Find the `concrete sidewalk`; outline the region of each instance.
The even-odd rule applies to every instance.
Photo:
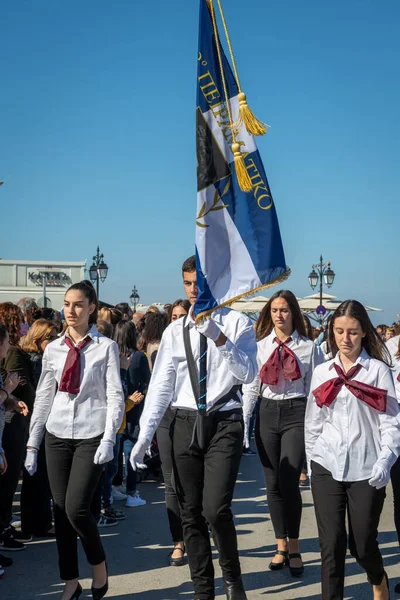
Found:
[[[140,485],[140,493],[149,503],[145,506],[126,510],[127,519],[115,527],[101,530],[107,554],[110,572],[110,590],[107,597],[116,600],[192,600],[193,595],[188,566],[173,568],[168,566],[168,555],[171,545],[165,508],[163,486],[153,482],[146,482]],[[320,599],[320,562],[315,520],[310,490],[306,487],[302,492],[304,505],[301,549],[306,568],[302,579],[293,579],[287,567],[279,572],[272,572],[267,569],[275,547],[274,538],[265,498],[265,490],[259,461],[257,456],[243,458],[235,495],[234,505],[243,574],[249,600],[284,600],[305,598],[315,600]],[[62,585],[58,577],[56,542],[46,540],[29,543],[25,552],[8,553],[14,560],[14,564],[0,581],[0,600],[31,600],[39,598],[57,599]],[[381,522],[381,548],[388,573],[391,579],[392,597],[394,584],[400,576],[398,543],[393,521],[391,490],[389,490]],[[364,573],[349,555],[346,568],[346,598],[355,600],[372,599],[372,592]],[[90,589],[90,570],[81,552],[81,581],[84,591],[81,599],[91,598]],[[215,550],[216,586],[217,600],[225,599],[220,571]],[[123,503],[115,503],[118,508],[123,508]]]

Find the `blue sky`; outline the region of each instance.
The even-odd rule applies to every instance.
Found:
[[[195,113],[198,1],[78,0],[57,3],[52,0],[3,0],[0,7],[0,54],[2,58],[0,105],[0,179],[5,182],[0,191],[3,221],[0,256],[7,259],[90,260],[99,243],[110,269],[108,279],[101,289],[101,298],[111,302],[127,300],[135,283],[144,302],[171,301],[181,296],[180,265],[194,249],[196,197]],[[398,67],[400,3],[396,0],[339,0],[332,2],[287,0],[282,2],[227,0],[224,5],[244,90],[255,113],[272,126],[268,134],[258,142],[278,213],[287,262],[293,273],[286,286],[302,297],[312,293],[306,276],[322,252],[337,274],[331,293],[342,299],[351,297],[386,311],[373,317],[374,322],[392,322],[400,311],[400,280],[398,270],[400,208],[397,186],[400,158],[400,88]]]

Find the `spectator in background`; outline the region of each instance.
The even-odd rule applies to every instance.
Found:
[[[99,320],[104,320],[110,323],[111,323],[114,329],[116,325],[119,321],[121,321],[123,317],[121,312],[118,310],[114,308],[103,307],[99,310],[98,319]]]
[[[187,300],[177,299],[171,306],[170,304],[171,308],[169,321],[170,323],[176,320],[185,316],[189,313],[190,307],[190,302]]]
[[[102,320],[97,320],[96,326],[99,333],[100,333],[106,337],[112,339],[113,335],[113,326],[108,321]]]
[[[123,320],[115,327],[114,340],[118,345],[120,356],[129,360],[127,371],[127,393],[126,398],[134,404],[126,413],[125,427],[120,430],[125,457],[126,471],[126,507],[136,507],[146,504],[145,500],[141,498],[137,488],[137,473],[133,470],[129,460],[131,451],[137,439],[137,428],[143,408],[143,402],[150,379],[150,371],[148,361],[143,353],[137,349],[135,327],[132,321]],[[117,470],[118,452],[114,457],[113,465],[110,465],[110,476],[109,484],[111,489],[111,481]],[[121,498],[121,489],[114,491],[114,498]],[[157,317],[162,315],[153,315]]]
[[[19,300],[17,304],[18,308],[22,311],[23,317],[23,322],[21,326],[21,337],[25,335],[34,321],[35,320],[40,317],[40,310],[35,300],[36,299],[26,297]]]
[[[150,312],[145,315],[145,323],[143,331],[142,331],[138,345],[138,349],[146,353],[151,371],[153,369],[157,352],[161,342],[162,336],[168,324],[168,318],[166,314],[158,312],[156,313]]]
[[[389,327],[386,329],[385,336],[385,340],[386,342],[391,339],[395,337],[395,330],[393,327]]]
[[[115,309],[121,312],[122,316],[123,319],[128,321],[132,319],[133,313],[128,303],[125,302],[121,302],[115,306]]]
[[[165,304],[163,308],[165,313],[167,314],[169,321],[171,320],[172,304],[168,303],[166,304]]]
[[[303,313],[303,318],[305,326],[307,337],[308,339],[313,340],[314,338],[314,334],[312,325],[310,320],[307,314]]]
[[[11,373],[7,377],[4,382],[0,374],[0,477],[4,476],[7,470],[7,459],[2,444],[2,439],[5,423],[5,419],[6,405],[9,401],[10,396],[19,384],[20,380],[19,376]],[[9,348],[9,336],[8,331],[4,324],[0,323],[0,362],[6,358]],[[1,576],[4,572],[3,567],[12,566],[13,560],[1,554],[0,554],[0,570]]]
[[[17,400],[6,408],[6,423],[3,434],[3,448],[7,457],[8,467],[6,472],[0,479],[0,549],[11,551],[23,550],[26,546],[22,543],[23,535],[13,529],[11,525],[13,500],[17,487],[25,451],[25,445],[28,425],[27,416],[32,410],[35,395],[33,367],[29,355],[19,347],[23,317],[20,308],[10,302],[0,303],[0,322],[6,326],[9,336],[9,348],[5,358],[0,361],[0,371],[3,381],[7,379],[7,374],[16,373],[20,378],[20,382],[12,394]]]
[[[158,307],[154,305],[151,305],[148,309],[147,313],[160,313],[160,311]]]
[[[383,324],[381,324],[376,327],[376,331],[377,333],[384,342],[385,340],[385,336],[387,325]]]
[[[322,332],[322,328],[319,326],[315,327],[314,326],[313,332],[313,336],[312,341],[315,341],[317,344],[317,341]]]
[[[44,442],[42,441],[38,454],[38,465],[37,472],[31,477],[24,468],[21,495],[21,531],[27,541],[33,537],[45,537],[55,535],[52,526],[51,494],[47,471]],[[42,359],[45,348],[58,337],[55,321],[40,318],[33,323],[28,333],[21,341],[21,347],[29,356],[33,367],[34,385],[35,391],[39,381],[42,370]],[[53,309],[43,309],[49,311]]]

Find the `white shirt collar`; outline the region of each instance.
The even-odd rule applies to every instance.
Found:
[[[99,343],[99,339],[101,335],[98,331],[95,325],[92,325],[85,337],[89,336],[90,337],[91,337],[93,341]],[[65,337],[70,337],[68,331],[68,327],[63,336],[61,336],[60,341],[61,345],[65,344]]]
[[[291,337],[293,342],[296,344],[298,344],[302,339],[301,337],[295,329],[292,334],[289,336],[287,337]],[[276,343],[274,339],[278,337],[275,331],[275,329],[273,329],[268,337],[271,337],[273,342]]]
[[[365,348],[362,348],[360,353],[358,357],[353,366],[360,364],[367,370],[369,369],[370,361],[370,357]],[[328,369],[332,369],[334,364],[336,364],[343,369],[343,366],[340,360],[339,356],[339,352],[338,351],[334,359]]]

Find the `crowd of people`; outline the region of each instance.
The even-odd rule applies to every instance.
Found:
[[[394,520],[400,544],[400,323],[373,327],[363,306],[355,300],[343,302],[324,325],[313,327],[307,315],[302,314],[294,293],[286,290],[274,293],[254,323],[245,316],[229,309],[218,309],[211,318],[196,323],[192,309],[198,294],[195,257],[190,257],[181,268],[186,298],[160,308],[152,305],[145,314],[133,311],[126,302],[100,309],[92,283],[85,281],[73,285],[67,290],[62,311],[39,307],[33,299],[0,303],[0,577],[13,562],[8,553],[24,550],[33,538],[56,537],[61,578],[66,583],[59,600],[79,598],[83,591],[79,579],[77,541],[79,537],[93,573],[92,597],[99,600],[108,592],[108,566],[99,530],[116,526],[126,518],[127,511],[147,504],[137,488],[150,473],[165,485],[166,512],[171,534],[170,566],[189,564],[196,600],[213,600],[215,594],[210,535],[217,547],[228,600],[246,600],[231,504],[241,457],[258,455],[266,484],[268,505],[277,547],[268,565],[271,572],[287,567],[294,578],[304,573],[300,539],[302,501],[299,487],[311,483],[321,550],[322,600],[343,600],[348,518],[349,550],[366,572],[374,600],[389,600],[389,584],[377,542],[379,521],[390,477],[394,494]],[[19,520],[13,516],[19,482],[21,486]],[[254,432],[257,454],[249,446]]]

